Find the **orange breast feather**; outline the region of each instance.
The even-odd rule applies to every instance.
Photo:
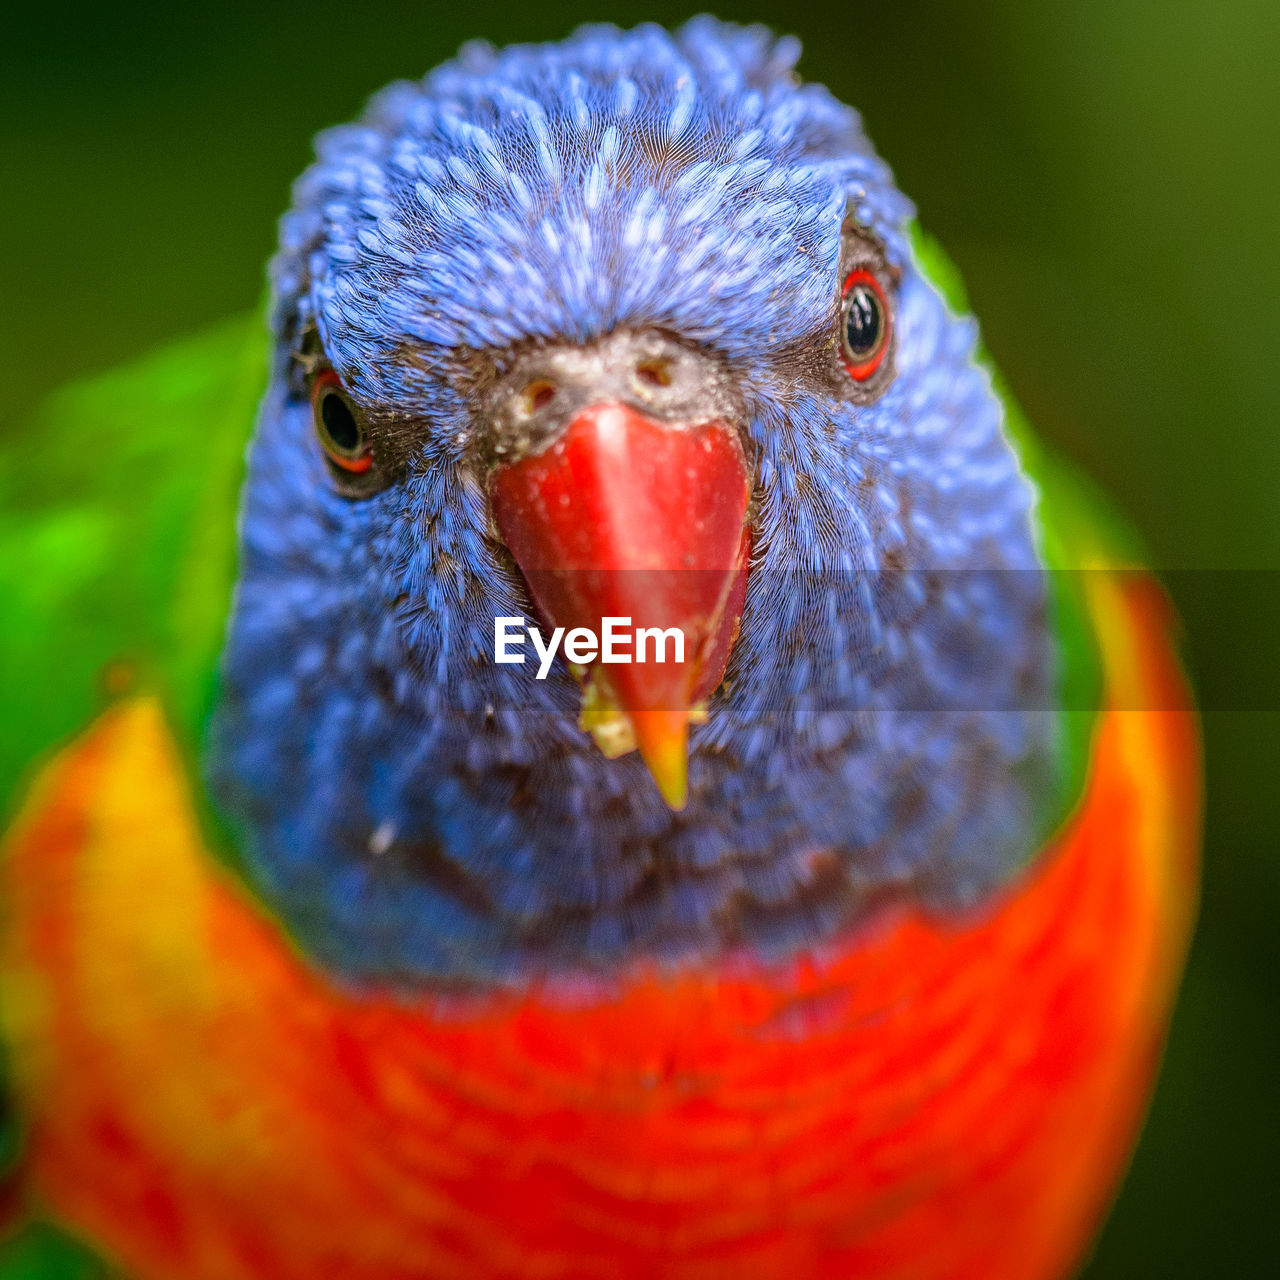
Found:
[[[209,857],[191,812],[185,769],[155,703],[139,699],[114,708],[45,771],[7,842],[2,892],[8,908],[0,987],[20,1104],[27,1119],[29,1209],[62,1221],[133,1275],[161,1280],[450,1277],[1049,1277],[1063,1274],[1085,1246],[1122,1168],[1145,1102],[1192,916],[1199,777],[1194,725],[1166,638],[1162,599],[1154,588],[1110,587],[1098,601],[1112,704],[1099,718],[1086,794],[1058,839],[1002,897],[967,918],[937,921],[908,910],[887,914],[823,957],[768,972],[745,965],[672,979],[636,972],[610,997],[362,998],[316,973],[286,945],[277,927]]]

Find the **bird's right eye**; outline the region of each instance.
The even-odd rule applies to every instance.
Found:
[[[343,471],[353,475],[362,475],[371,469],[373,458],[372,447],[358,414],[335,371],[327,369],[316,375],[311,392],[314,426],[321,444],[330,462]]]

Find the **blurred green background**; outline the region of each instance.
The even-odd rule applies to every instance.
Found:
[[[1202,920],[1152,1116],[1124,1192],[1099,1244],[1089,1277],[1280,1276],[1280,861],[1276,849],[1280,722],[1276,683],[1279,574],[1280,560],[1280,9],[1274,0],[1090,0],[1044,5],[939,0],[929,3],[719,6],[719,16],[764,21],[804,37],[803,71],[855,105],[922,217],[961,265],[990,348],[1040,431],[1106,485],[1141,527],[1159,567],[1206,572],[1170,575],[1200,687],[1216,690],[1207,711],[1207,863]],[[276,221],[316,129],[352,116],[366,95],[392,77],[417,76],[474,35],[498,42],[559,37],[582,19],[679,21],[692,10],[664,4],[471,1],[442,7],[299,0],[291,5],[44,7],[6,17],[6,72],[0,79],[0,440],[21,451],[20,413],[51,387],[259,301]]]

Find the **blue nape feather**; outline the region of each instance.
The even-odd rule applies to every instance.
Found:
[[[911,211],[848,108],[793,75],[796,42],[700,18],[680,30],[587,28],[556,46],[467,47],[456,62],[376,96],[360,123],[321,135],[317,161],[298,183],[274,268],[277,359],[252,452],[243,512],[242,564],[208,762],[216,797],[244,835],[248,874],[312,956],[351,977],[389,982],[521,982],[535,975],[606,974],[641,956],[675,966],[748,945],[773,957],[818,944],[894,896],[943,907],[970,902],[1003,880],[1036,846],[1055,772],[1052,649],[1031,519],[1032,491],[1002,430],[1002,409],[974,358],[975,326],[951,314],[914,265],[904,228]],[[715,353],[737,385],[756,459],[755,553],[740,636],[708,721],[692,734],[688,807],[670,812],[635,755],[607,761],[577,726],[579,687],[563,667],[539,683],[531,666],[494,666],[493,618],[530,612],[522,584],[494,533],[485,493],[477,386],[529,343],[588,342],[622,327],[658,329]],[[881,244],[897,285],[895,379],[873,403],[856,403],[826,371],[837,339],[842,225],[847,213]],[[373,424],[397,442],[402,469],[381,491],[355,501],[334,491],[297,371],[322,350]]]

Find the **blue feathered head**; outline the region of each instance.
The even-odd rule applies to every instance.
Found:
[[[1030,851],[1052,769],[1052,725],[1043,709],[1052,669],[1028,486],[1003,430],[1001,408],[974,356],[974,324],[951,313],[913,260],[906,202],[849,108],[795,76],[796,42],[699,18],[677,32],[587,27],[560,44],[497,49],[475,44],[421,81],[383,90],[358,123],[325,133],[296,191],[274,267],[276,362],[251,458],[243,515],[242,564],[211,754],[217,793],[244,833],[250,875],[313,955],[351,975],[397,983],[523,981],[533,974],[608,972],[642,958],[683,965],[746,947],[772,956],[823,942],[893,897],[950,905],[977,897]],[[674,676],[566,662],[495,663],[495,618],[577,623],[620,599],[689,613],[693,657]]]

